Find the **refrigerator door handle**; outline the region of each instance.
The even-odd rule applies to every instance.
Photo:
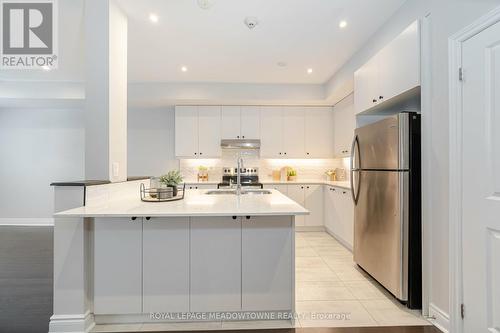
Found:
[[[354,166],[355,148],[357,149],[358,155],[358,165],[361,166],[360,159],[360,155],[359,142],[358,135],[355,135],[354,139],[352,143],[351,151],[350,166],[350,174],[351,192],[354,203],[356,206],[359,196],[359,184],[360,176],[357,183],[356,190],[354,188],[354,171],[355,173]]]

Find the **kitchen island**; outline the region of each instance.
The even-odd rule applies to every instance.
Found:
[[[294,216],[308,214],[307,210],[276,190],[269,190],[264,194],[258,193],[237,195],[213,193],[209,194],[207,190],[187,190],[183,201],[147,203],[140,201],[138,191],[141,181],[122,184],[107,184],[89,188],[85,205],[56,213],[54,232],[54,314],[51,318],[50,332],[87,332],[96,324],[220,321],[225,320],[255,320],[272,319],[293,321],[294,305]]]

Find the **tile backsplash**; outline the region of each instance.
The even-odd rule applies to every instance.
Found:
[[[258,167],[260,180],[265,181],[272,180],[272,171],[287,166],[294,168],[297,172],[297,178],[305,180],[326,180],[325,172],[330,169],[344,169],[346,180],[348,180],[349,174],[349,158],[325,159],[260,159],[258,150],[223,150],[221,159],[184,159],[180,160],[180,171],[187,182],[197,181],[198,166],[204,166],[208,168],[209,176],[209,181],[220,181],[222,177],[222,167],[236,167],[238,152],[243,158],[245,167]],[[341,175],[341,172],[336,173]]]

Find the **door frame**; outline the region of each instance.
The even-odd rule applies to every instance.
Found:
[[[449,181],[449,277],[450,299],[450,332],[463,333],[463,321],[461,317],[461,306],[463,302],[462,239],[462,228],[463,224],[462,217],[462,195],[463,187],[462,178],[463,128],[462,118],[463,114],[463,104],[462,100],[463,94],[459,71],[462,66],[462,53],[463,43],[496,23],[500,22],[500,7],[497,7],[471,24],[449,38],[448,44],[449,58],[449,163],[454,168],[450,168]]]

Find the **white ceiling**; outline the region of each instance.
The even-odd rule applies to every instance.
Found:
[[[129,81],[196,82],[283,83],[325,83],[406,0],[215,0],[212,8],[204,10],[197,6],[197,0],[119,0],[120,5],[129,17]],[[256,16],[259,21],[258,26],[250,31],[243,23],[246,16]],[[160,21],[153,25],[149,19],[150,12],[158,15]],[[347,20],[348,28],[340,29],[338,25],[340,20]],[[287,62],[286,68],[278,67],[277,62]],[[179,69],[184,65],[188,67],[187,73]],[[313,74],[307,75],[307,68],[313,68]]]

